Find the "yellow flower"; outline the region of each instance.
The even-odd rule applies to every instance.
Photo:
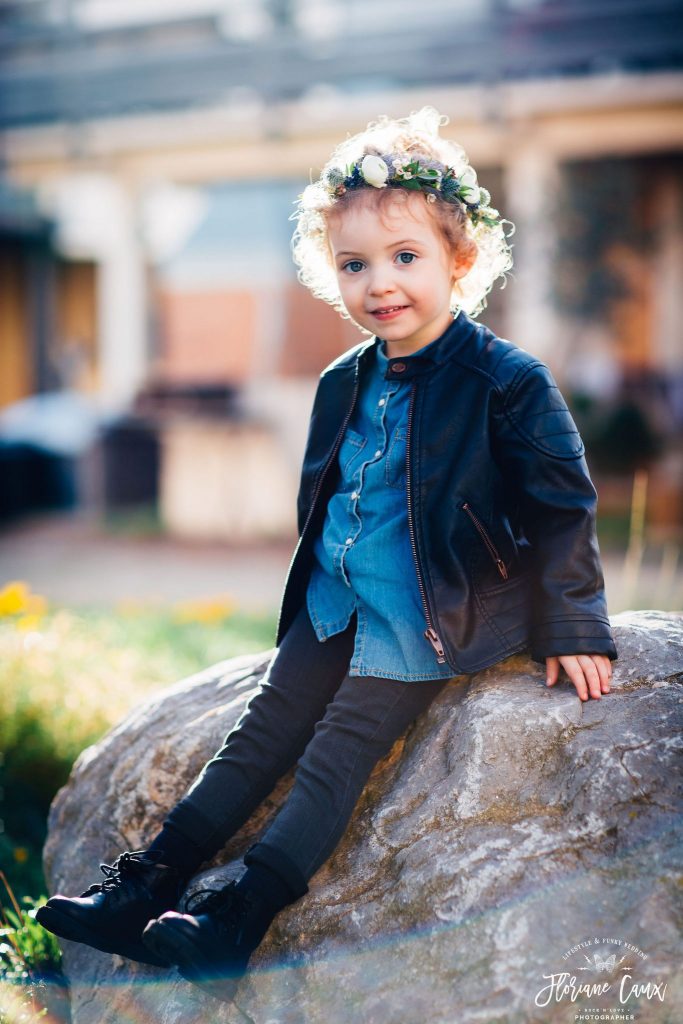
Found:
[[[18,630],[25,631],[34,631],[38,629],[42,618],[38,615],[32,614],[27,614],[22,616],[16,620],[16,626]]]
[[[0,616],[7,616],[17,614],[26,610],[29,597],[29,589],[26,583],[19,581],[10,581],[0,592]]]
[[[34,616],[40,616],[46,614],[48,603],[45,597],[31,593],[28,585],[22,581],[10,581],[0,592],[0,617],[27,614]]]
[[[21,864],[25,863],[28,859],[29,853],[27,848],[19,846],[14,848],[13,854],[14,858],[17,863]]]
[[[220,595],[214,598],[177,603],[174,607],[174,621],[181,623],[196,622],[208,624],[215,624],[219,623],[233,614],[237,607],[237,602],[228,595]]]

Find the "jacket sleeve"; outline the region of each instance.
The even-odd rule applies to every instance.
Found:
[[[313,466],[316,461],[312,454],[315,447],[316,434],[324,405],[323,390],[325,383],[321,373],[316,389],[310,415],[303,455],[296,503],[298,532],[301,537],[310,510],[312,495],[317,475],[314,471]]]
[[[614,660],[618,657],[607,612],[603,573],[596,531],[597,492],[591,480],[585,458],[583,442],[562,395],[548,367],[537,360],[522,367],[506,390],[495,416],[494,455],[518,506],[520,525],[529,543],[532,572],[532,616],[531,657],[542,664],[548,656],[598,653]]]

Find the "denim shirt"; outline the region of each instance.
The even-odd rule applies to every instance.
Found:
[[[384,379],[388,364],[384,340],[375,345],[376,359],[361,382],[358,400],[339,449],[340,481],[337,491],[329,500],[324,524],[313,545],[314,561],[305,598],[311,622],[320,642],[346,628],[355,608],[358,616],[354,648],[348,671],[350,676],[369,675],[406,681],[453,677],[455,671],[447,664],[438,664],[436,653],[425,636],[426,620],[418,583],[408,525],[406,482],[406,440],[410,380]]]

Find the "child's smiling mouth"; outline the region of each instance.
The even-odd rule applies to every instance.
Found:
[[[408,307],[406,306],[390,306],[388,307],[384,307],[371,311],[371,315],[383,320],[396,315]]]

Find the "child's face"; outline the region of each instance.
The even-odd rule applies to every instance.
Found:
[[[356,323],[385,340],[388,355],[408,355],[432,341],[445,331],[452,321],[450,306],[453,283],[469,271],[472,260],[460,264],[448,250],[422,194],[405,192],[380,212],[361,196],[348,208],[333,213],[328,219],[328,235],[341,295],[348,313]]]

